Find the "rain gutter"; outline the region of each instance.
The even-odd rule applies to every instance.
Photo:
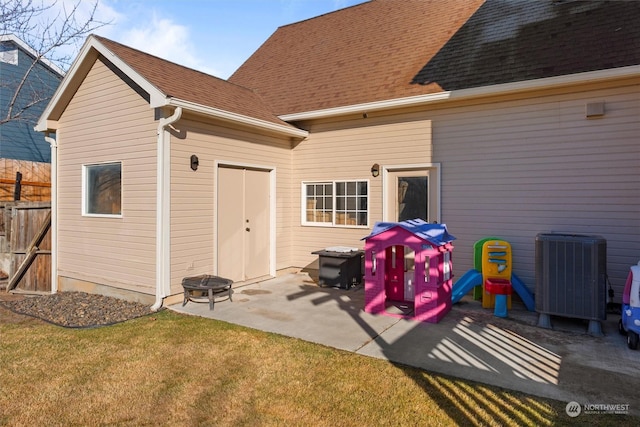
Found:
[[[56,139],[50,137],[50,133],[46,131],[44,139],[49,144],[51,149],[51,169],[50,173],[51,187],[51,242],[51,294],[57,293],[58,287],[58,267],[57,263],[58,249],[58,241],[57,237],[58,233],[57,220],[57,177],[58,173],[57,158],[57,151],[58,147]]]
[[[310,134],[306,131],[284,123],[280,124],[243,115],[186,101],[173,98],[168,98],[166,105],[174,106],[179,108],[183,108],[191,112],[203,114],[226,121],[241,124],[291,137],[298,138],[306,138]]]
[[[361,114],[391,109],[420,106],[439,102],[465,100],[491,96],[507,95],[522,92],[547,89],[571,85],[594,83],[614,79],[636,77],[640,75],[640,65],[630,66],[545,78],[464,89],[386,100],[304,112],[281,115],[277,117],[286,122],[293,122],[307,120],[328,118],[350,114]]]
[[[159,119],[157,131],[157,179],[156,212],[156,301],[151,307],[154,312],[162,308],[163,300],[170,292],[170,200],[168,194],[170,187],[170,135],[167,127],[178,121],[182,115],[182,108],[178,106],[170,117]]]

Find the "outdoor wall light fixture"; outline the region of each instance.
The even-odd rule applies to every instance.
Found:
[[[379,176],[380,171],[380,167],[379,164],[375,163],[371,168],[371,173],[374,178]]]
[[[191,155],[190,161],[190,165],[192,170],[195,171],[197,170],[199,165],[199,161],[198,156],[194,154],[195,155]]]

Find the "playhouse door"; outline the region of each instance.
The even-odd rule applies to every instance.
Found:
[[[235,167],[222,167],[218,168],[218,215],[217,224],[218,236],[217,255],[218,275],[237,281],[242,281],[269,275],[270,269],[270,184],[269,171]]]
[[[386,248],[385,263],[385,294],[387,299],[397,301],[405,301],[405,284],[404,275],[405,271],[404,266],[404,246],[399,245]]]

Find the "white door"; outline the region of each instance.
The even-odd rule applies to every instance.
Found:
[[[429,170],[420,169],[416,170],[403,171],[399,170],[389,172],[385,191],[387,192],[387,207],[386,211],[389,217],[387,221],[395,222],[419,218],[428,222],[432,221],[429,214]]]
[[[242,281],[269,275],[270,269],[270,171],[246,168],[219,166],[218,171],[218,203],[217,212],[218,248],[217,253],[218,275],[237,281]]]

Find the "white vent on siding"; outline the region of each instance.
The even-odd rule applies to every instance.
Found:
[[[591,103],[587,103],[586,106],[586,117],[589,118],[596,118],[604,116],[605,111],[604,110],[604,102],[595,102]]]
[[[13,65],[18,65],[18,49],[13,49],[15,50],[0,51],[0,62],[1,62],[7,63]]]

